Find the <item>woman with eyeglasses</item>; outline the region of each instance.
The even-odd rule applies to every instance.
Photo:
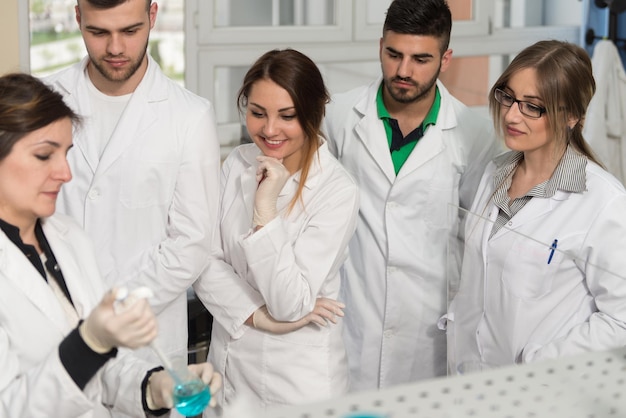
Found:
[[[525,363],[591,351],[612,349],[626,345],[626,192],[622,184],[603,168],[581,134],[587,107],[595,91],[591,62],[585,50],[573,44],[559,41],[540,41],[519,53],[493,86],[490,93],[490,108],[496,128],[511,151],[496,158],[486,169],[465,224],[465,249],[460,286],[447,315],[450,372],[461,373],[517,363]]]

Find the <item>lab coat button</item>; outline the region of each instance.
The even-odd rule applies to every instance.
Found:
[[[94,200],[99,197],[99,193],[97,189],[93,189],[89,191],[88,195],[89,199]]]
[[[512,226],[513,224],[512,220],[511,222],[510,220],[508,223],[509,226]]]
[[[392,274],[396,272],[397,268],[393,266],[388,266],[387,268],[387,272],[388,274]]]
[[[389,338],[392,337],[393,333],[394,332],[390,330],[386,330],[385,332],[384,330],[384,336],[385,338]]]

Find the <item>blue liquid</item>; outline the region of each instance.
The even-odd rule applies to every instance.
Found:
[[[208,386],[199,380],[188,382],[175,386],[173,394],[174,402],[175,407],[182,415],[192,417],[201,413],[207,406],[211,398]]]

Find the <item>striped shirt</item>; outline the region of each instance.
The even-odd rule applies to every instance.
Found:
[[[586,170],[587,158],[568,145],[567,149],[550,179],[534,186],[524,196],[510,200],[507,192],[511,185],[513,173],[523,159],[523,152],[511,152],[502,165],[494,174],[494,185],[495,191],[493,199],[494,203],[499,209],[498,216],[490,234],[490,238],[517,214],[533,197],[544,198],[552,198],[557,190],[579,193],[586,190]]]

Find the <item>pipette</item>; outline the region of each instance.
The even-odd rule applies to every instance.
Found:
[[[186,367],[186,362],[180,370],[175,368],[170,360],[155,343],[154,339],[149,345],[159,358],[164,368],[170,375],[174,381],[173,397],[176,409],[182,414],[188,416],[194,416],[200,414],[209,403],[211,396],[207,385],[198,377],[189,373]],[[154,296],[152,290],[146,287],[141,287],[129,292],[127,288],[123,287],[117,291],[114,307],[115,311],[118,312],[132,305],[134,301],[143,298],[150,298]]]
[[[152,290],[146,287],[140,287],[130,292],[126,287],[118,288],[114,304],[114,308],[117,313],[133,304],[135,300],[144,298],[147,299],[153,297],[153,293]],[[156,344],[154,339],[149,345],[153,351],[157,354],[164,368],[170,373],[176,384],[182,383],[181,379],[176,374],[169,359]],[[121,308],[123,304],[125,308]]]

